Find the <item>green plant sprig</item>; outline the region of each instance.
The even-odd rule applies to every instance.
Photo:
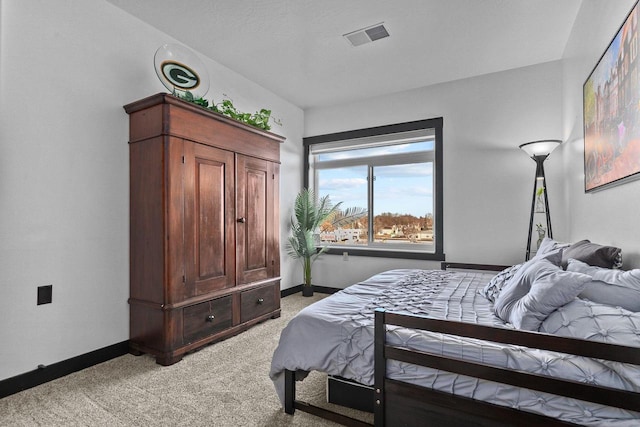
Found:
[[[270,118],[275,123],[281,126],[282,124],[279,120],[271,116],[272,111],[267,109],[261,109],[255,113],[245,113],[238,110],[230,99],[226,98],[221,102],[216,104],[201,97],[195,98],[192,93],[188,91],[183,94],[174,91],[173,95],[181,99],[195,104],[207,109],[224,115],[233,119],[261,129],[267,131],[271,129],[269,122]]]

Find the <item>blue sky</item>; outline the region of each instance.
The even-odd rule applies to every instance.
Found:
[[[375,215],[385,212],[390,212],[400,214],[410,214],[418,217],[433,212],[433,169],[431,163],[417,163],[392,166],[379,166],[374,168],[375,179],[374,184]],[[367,166],[362,165],[330,169],[319,169],[320,197],[328,194],[333,203],[343,201],[343,207],[367,207]],[[339,152],[320,155],[320,160],[333,160],[358,157],[375,154],[403,153],[415,151],[419,149],[433,149],[433,143],[431,141],[418,144],[405,144],[388,147],[374,148],[358,150],[358,154],[349,156],[347,152]]]
[[[592,76],[590,77],[594,83],[594,90],[597,90],[597,87],[609,80],[611,72],[618,58],[620,48],[622,31],[618,32],[608,48],[603,55],[602,59],[594,70]]]

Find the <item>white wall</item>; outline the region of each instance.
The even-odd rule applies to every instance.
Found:
[[[121,106],[136,100],[165,90],[153,71],[153,54],[162,44],[177,42],[103,0],[1,0],[0,47],[0,344],[0,380],[36,369],[39,364],[47,365],[128,339],[129,229],[128,204],[129,191],[128,140],[128,117]],[[284,125],[272,130],[288,138],[282,147],[281,190],[282,234],[286,233],[288,212],[301,181],[303,111],[215,62],[201,56],[211,76],[212,86],[206,98],[220,98],[222,93],[228,94],[239,109],[252,112],[262,107],[271,108]],[[297,284],[298,267],[282,253],[283,288]],[[53,304],[36,306],[36,287],[44,284],[53,284]]]
[[[537,139],[561,137],[561,63],[557,61],[544,64],[431,86],[334,107],[313,109],[305,111],[305,136],[310,136],[442,116],[444,121],[444,248],[447,260],[452,261],[503,264],[513,264],[524,260],[532,190],[536,163],[518,148],[519,144]],[[438,267],[438,263],[390,259],[350,257],[349,261],[343,261],[341,256],[323,255],[314,266],[314,284],[341,287],[389,268],[416,267]],[[564,197],[563,187],[557,177],[562,166],[553,154],[545,164],[547,175],[552,216]],[[568,234],[553,222],[555,238]]]
[[[565,172],[567,229],[570,242],[587,238],[593,242],[621,247],[623,251],[623,268],[640,268],[640,180],[627,183],[597,192],[584,194],[584,168],[583,164],[584,148],[582,105],[583,100],[582,89],[584,83],[627,15],[636,0],[619,1],[583,2],[564,53],[563,70],[563,133],[562,140],[566,141],[562,149]]]

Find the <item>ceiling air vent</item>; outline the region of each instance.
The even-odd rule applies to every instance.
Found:
[[[387,30],[384,26],[383,22],[366,28],[364,28],[342,35],[355,47],[390,36]]]

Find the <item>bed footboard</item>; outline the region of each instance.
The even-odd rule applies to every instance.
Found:
[[[576,425],[557,419],[442,392],[387,378],[386,365],[388,360],[395,360],[477,378],[578,399],[624,409],[637,411],[640,406],[640,393],[615,389],[502,368],[394,346],[386,343],[386,324],[508,344],[512,344],[587,357],[640,365],[640,348],[622,346],[532,332],[507,329],[393,313],[377,308],[375,315],[375,426],[445,425],[462,427],[471,425],[494,426],[563,426]]]

